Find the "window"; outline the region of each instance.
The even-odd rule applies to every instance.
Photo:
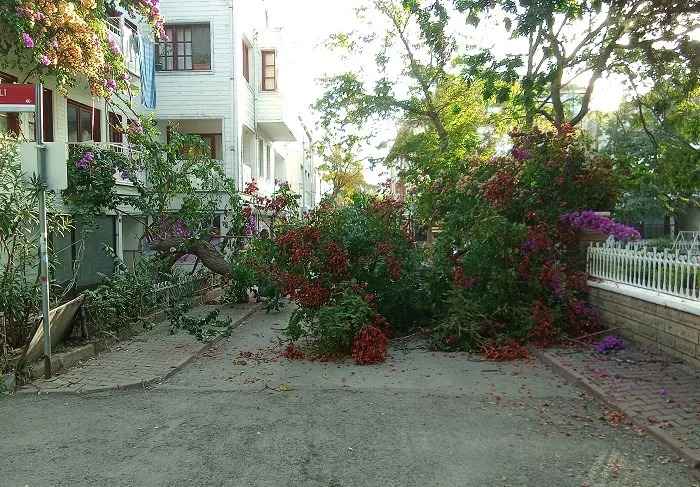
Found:
[[[191,134],[196,135],[203,139],[206,143],[209,149],[205,156],[213,159],[217,159],[217,139],[221,134]]]
[[[203,152],[201,146],[197,145],[193,146],[187,145],[182,147],[182,149],[179,154],[183,159],[189,159],[193,157],[204,157],[216,160],[218,156],[218,147],[220,146],[221,134],[211,134],[189,133],[186,135],[196,136],[203,139],[205,147]],[[175,129],[172,126],[168,126],[166,131],[167,137],[167,143],[169,144],[171,140],[171,135]]]
[[[272,50],[264,50],[262,53],[262,91],[274,91],[277,89],[276,68],[276,52]]]
[[[250,47],[245,40],[242,44],[242,65],[243,75],[246,81],[250,82]]]
[[[0,113],[0,131],[13,134],[17,136],[21,133],[19,115],[18,113],[8,113]],[[13,76],[0,72],[0,83],[6,84],[17,83],[17,78]]]
[[[51,90],[44,88],[43,93],[43,136],[44,142],[54,142],[54,123],[53,118],[54,114],[53,109],[53,94]]]
[[[101,111],[68,99],[67,103],[68,135],[68,142],[101,141]]]
[[[111,143],[122,144],[124,139],[123,130],[123,117],[110,111],[109,116],[109,140]]]
[[[211,51],[210,28],[209,24],[193,24],[189,25],[174,25],[166,26],[167,41],[158,42],[158,57],[156,65],[158,71],[198,71],[211,69]]]

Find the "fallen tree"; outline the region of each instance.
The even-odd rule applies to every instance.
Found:
[[[134,218],[143,225],[144,231],[140,238],[170,266],[186,255],[194,255],[201,264],[216,274],[231,278],[231,267],[227,257],[227,251],[236,247],[230,243],[237,237],[245,234],[247,220],[243,198],[236,188],[235,181],[227,177],[221,163],[211,158],[209,145],[198,136],[181,134],[170,130],[166,142],[151,119],[130,125],[128,132],[130,146],[126,154],[87,145],[74,147],[68,161],[69,184],[63,196],[76,220],[89,229],[96,215],[114,212]],[[114,173],[131,182],[131,187],[126,191],[117,192]],[[227,235],[221,235],[219,229],[214,227],[217,217],[224,219],[222,223],[227,230]]]

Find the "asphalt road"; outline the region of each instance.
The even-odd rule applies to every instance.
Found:
[[[418,341],[394,342],[390,361],[378,367],[359,367],[352,364],[293,362],[279,357],[278,335],[288,316],[261,314],[235,332],[233,336],[164,384],[147,390],[84,396],[28,396],[0,399],[0,486],[278,486],[331,487],[371,486],[578,487],[617,486],[671,487],[700,486],[676,456],[650,438],[626,426],[613,427],[605,418],[606,410],[576,388],[565,384],[537,362],[497,365],[462,354],[432,354]]]

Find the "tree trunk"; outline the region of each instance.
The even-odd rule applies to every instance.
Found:
[[[201,262],[204,266],[214,273],[228,278],[232,277],[231,268],[223,253],[210,242],[201,240],[189,240],[182,238],[168,238],[170,239],[160,240],[153,244],[153,248],[164,256],[175,255],[181,256],[189,254],[195,255]]]

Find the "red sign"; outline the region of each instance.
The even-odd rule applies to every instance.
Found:
[[[30,107],[35,105],[35,85],[31,84],[0,84],[0,106],[5,105]]]

